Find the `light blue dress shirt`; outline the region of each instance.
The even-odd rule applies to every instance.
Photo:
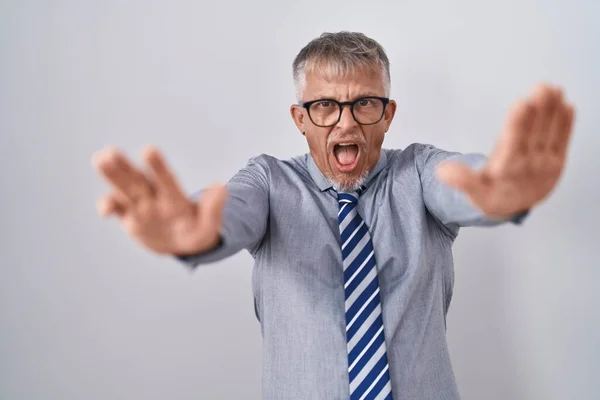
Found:
[[[246,248],[255,259],[252,282],[256,315],[259,320],[263,339],[263,398],[270,400],[332,400],[349,398],[348,363],[345,330],[344,282],[337,215],[338,203],[330,182],[322,174],[309,153],[286,161],[265,155],[255,157],[227,183],[229,197],[225,206],[220,246],[208,253],[179,258],[192,268],[222,259]],[[446,315],[451,301],[454,281],[452,246],[461,226],[496,225],[507,221],[494,221],[485,217],[462,195],[437,181],[434,174],[436,165],[442,160],[455,159],[477,168],[486,161],[483,155],[448,152],[426,144],[413,144],[402,150],[383,149],[377,164],[365,183],[367,188],[358,201],[358,211],[369,228],[376,256],[393,398],[402,400],[459,399],[446,341]],[[511,221],[518,223],[525,214],[521,214]]]

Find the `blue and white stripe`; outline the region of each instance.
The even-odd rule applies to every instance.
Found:
[[[350,400],[392,400],[391,386],[379,292],[379,285],[374,250],[368,228],[356,209],[358,198],[363,190],[352,193],[338,193],[339,210],[338,217],[344,273],[345,303],[350,393]]]

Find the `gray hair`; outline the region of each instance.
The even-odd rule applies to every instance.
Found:
[[[325,33],[309,42],[297,55],[293,63],[293,74],[297,100],[301,100],[306,83],[306,75],[318,69],[328,77],[346,77],[358,71],[376,72],[382,76],[385,96],[389,96],[390,88],[390,67],[389,60],[382,46],[374,40],[361,33],[342,31],[335,33]]]

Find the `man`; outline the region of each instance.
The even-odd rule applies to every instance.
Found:
[[[265,399],[459,399],[445,337],[445,319],[454,286],[451,247],[461,227],[517,223],[553,190],[563,170],[574,117],[573,107],[566,102],[560,89],[540,84],[531,97],[518,102],[509,114],[497,144],[490,156],[447,152],[429,145],[413,144],[402,150],[381,149],[396,110],[396,103],[389,99],[390,79],[388,58],[378,43],[360,33],[339,32],[318,37],[302,49],[292,64],[299,102],[291,106],[291,116],[308,143],[310,153],[284,161],[265,155],[254,158],[224,186],[206,188],[198,201],[190,200],[181,190],[159,151],[151,147],[144,152],[150,173],[142,173],[114,148],[101,151],[93,161],[114,191],[98,203],[101,215],[117,215],[130,235],[155,253],[171,254],[193,267],[218,260],[246,248],[255,259],[253,286],[256,314],[260,321],[264,345],[263,391]]]

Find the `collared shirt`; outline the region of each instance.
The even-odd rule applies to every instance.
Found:
[[[247,248],[255,260],[252,281],[256,315],[260,322],[263,344],[263,398],[270,400],[329,400],[350,398],[346,336],[344,282],[338,223],[338,200],[331,184],[320,171],[309,153],[285,161],[264,154],[254,158],[227,183],[229,197],[225,205],[220,247],[204,254],[179,258],[192,267],[215,261]],[[413,144],[403,150],[383,149],[377,164],[364,183],[367,188],[358,200],[358,211],[369,228],[374,248],[380,285],[380,294],[392,389],[395,399],[459,399],[446,341],[446,316],[452,296],[454,275],[451,248],[461,226],[494,225],[506,222],[489,220],[473,207],[464,195],[438,182],[435,177],[435,167],[440,161],[454,159],[478,169],[485,161],[484,155],[448,152],[426,144]]]

